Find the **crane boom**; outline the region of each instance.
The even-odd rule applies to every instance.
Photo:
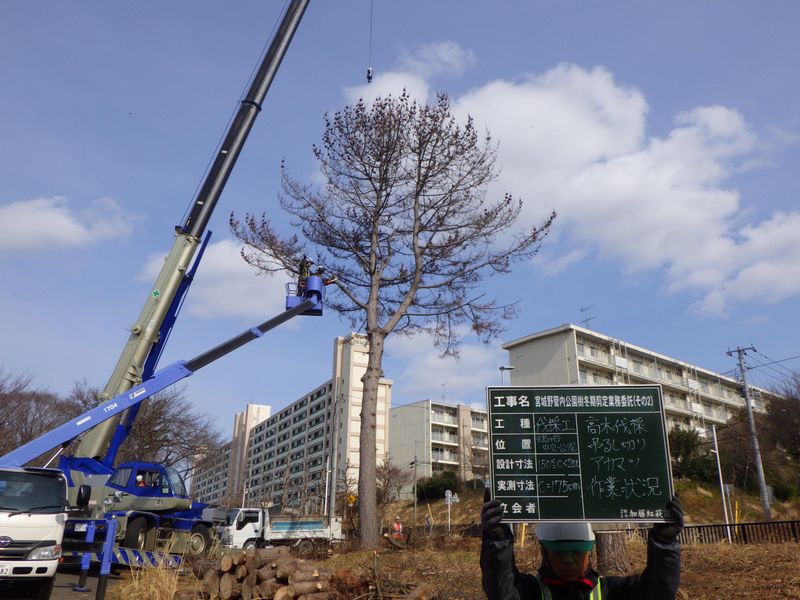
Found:
[[[111,399],[141,382],[143,378],[143,367],[153,347],[158,341],[159,331],[172,305],[221,193],[252,127],[264,99],[306,8],[309,0],[292,0],[270,45],[233,120],[184,222],[175,229],[175,240],[162,268],[137,320],[131,328],[129,339],[103,392],[103,398]],[[116,415],[85,434],[75,449],[73,456],[101,459],[123,415]]]
[[[322,310],[323,284],[320,277],[311,277],[306,291],[297,305],[272,318],[233,337],[213,348],[187,361],[178,361],[157,372],[153,377],[115,396],[108,402],[84,413],[4,455],[0,456],[0,468],[21,467],[51,449],[65,445],[78,436],[115,418],[154,395],[240,347],[260,337],[269,330],[310,309]]]

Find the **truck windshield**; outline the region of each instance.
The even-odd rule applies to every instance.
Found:
[[[188,495],[185,485],[179,473],[173,468],[167,468],[166,470],[172,491],[175,496],[187,497]]]
[[[10,472],[0,470],[0,511],[7,512],[31,512],[54,513],[63,512],[66,506],[65,487],[60,477],[34,472]]]
[[[233,509],[229,509],[226,514],[226,525],[229,526],[233,524],[239,512],[238,507]]]

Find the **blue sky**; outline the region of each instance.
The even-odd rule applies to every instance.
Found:
[[[800,354],[796,340],[800,325],[800,151],[798,4],[791,2],[521,2],[428,1],[374,2],[371,60],[376,78],[367,86],[364,75],[370,60],[370,1],[312,1],[211,222],[213,240],[161,364],[190,357],[282,310],[284,278],[255,277],[242,262],[226,225],[229,211],[262,213],[290,229],[276,202],[280,161],[284,157],[295,178],[318,181],[310,148],[320,137],[323,115],[357,99],[408,90],[422,100],[447,91],[458,116],[470,115],[498,141],[501,175],[491,194],[511,192],[525,201],[522,222],[536,222],[554,207],[560,215],[537,260],[487,284],[487,290],[507,301],[519,300],[520,315],[497,342],[486,346],[466,336],[460,362],[439,359],[427,338],[397,339],[389,344],[383,370],[395,383],[396,404],[431,397],[480,404],[485,386],[499,383],[498,366],[507,362],[499,343],[566,322],[580,322],[585,306],[597,331],[721,372],[736,366],[725,350],[751,344],[775,361]],[[109,376],[183,214],[284,6],[279,2],[143,1],[134,3],[15,2],[5,6],[0,35],[0,363],[8,373],[30,372],[38,385],[65,395],[79,379],[101,388]],[[351,329],[330,312],[322,318],[299,318],[190,378],[186,388],[190,399],[229,431],[232,414],[250,401],[282,407],[330,377],[333,338]],[[753,372],[757,385],[776,383],[769,370]],[[798,360],[782,364],[798,370]]]

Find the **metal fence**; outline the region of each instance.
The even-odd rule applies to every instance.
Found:
[[[789,542],[800,543],[800,520],[782,521],[743,523],[726,525],[722,524],[704,525],[686,525],[679,539],[682,544],[715,544],[728,542],[729,538],[732,543],[740,544],[781,543]],[[629,535],[646,541],[649,529],[638,528],[626,530]]]

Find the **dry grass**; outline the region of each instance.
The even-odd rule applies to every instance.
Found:
[[[333,600],[371,600],[379,598],[403,598],[413,589],[424,586],[426,600],[484,600],[479,563],[479,539],[453,536],[412,540],[412,547],[404,550],[386,547],[378,553],[359,551],[337,552],[328,560],[313,561],[331,572]],[[800,547],[796,544],[765,544],[752,546],[704,545],[684,546],[682,560],[682,582],[678,600],[783,599],[800,599]],[[177,589],[200,589],[197,580],[191,575],[180,576],[174,569],[145,569],[132,572],[109,590],[109,600],[171,600]],[[518,567],[525,572],[535,571],[540,561],[538,545],[530,542],[515,551]],[[632,573],[641,572],[646,562],[646,544],[632,539],[627,544]]]
[[[133,569],[116,585],[109,589],[108,600],[171,600],[178,588],[179,580],[178,570],[164,567],[143,569]]]
[[[687,546],[683,548],[680,600],[781,599],[800,599],[800,547],[795,544],[765,544],[748,546],[708,545]],[[410,587],[423,583],[426,587],[428,600],[483,600],[478,562],[479,539],[443,538],[424,547],[405,550],[386,550],[379,553],[379,574],[384,586],[400,581]],[[336,556],[325,563],[332,573],[352,586],[350,592],[340,588],[335,599],[342,600],[364,596],[375,583],[372,553],[353,552]],[[528,544],[516,552],[518,567],[524,571],[534,571],[538,566],[540,558],[536,544]],[[633,539],[628,545],[632,573],[642,572],[646,562],[646,544]]]

